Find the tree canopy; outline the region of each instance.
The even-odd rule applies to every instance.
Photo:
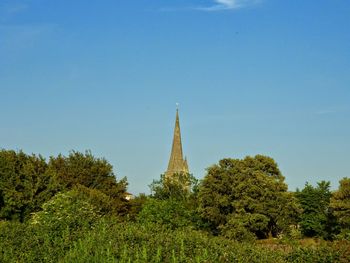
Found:
[[[275,162],[272,158],[260,155],[253,157],[247,157],[243,160],[235,159],[221,159],[219,163],[208,168],[207,173],[199,189],[199,199],[201,215],[209,222],[213,231],[237,239],[250,237],[253,238],[262,238],[270,235],[276,236],[288,228],[299,211],[294,198],[291,194],[287,192],[287,186],[284,182],[284,178]]]
[[[95,192],[96,197],[104,194],[108,198],[113,198],[113,211],[122,214],[127,212],[128,203],[125,199],[125,194],[127,183],[125,178],[117,182],[111,165],[104,159],[95,158],[90,152],[82,153],[72,151],[68,157],[60,155],[57,157],[51,157],[48,162],[41,156],[33,155],[28,155],[21,151],[1,150],[0,153],[0,219],[17,220],[22,222],[28,219],[31,213],[40,211],[43,204],[51,199],[56,193],[61,192],[68,191],[80,185],[100,192],[100,194]]]
[[[296,196],[303,210],[300,220],[299,224],[302,232],[304,236],[311,237],[317,236],[322,237],[327,239],[331,239],[334,232],[336,232],[336,223],[331,211],[329,209],[330,199],[332,195],[330,188],[330,182],[322,181],[318,182],[316,187],[314,187],[307,182],[305,186],[301,191],[297,189]]]
[[[126,179],[117,180],[111,165],[104,158],[96,158],[89,152],[72,152],[67,156],[50,157],[48,161],[40,155],[28,155],[22,152],[0,150],[0,245],[0,262],[91,262],[119,262],[164,262],[172,261],[185,262],[229,262],[233,261],[248,262],[349,262],[349,246],[350,234],[350,179],[346,178],[340,181],[339,189],[334,194],[330,190],[330,183],[322,181],[315,187],[307,183],[303,189],[290,193],[276,162],[270,157],[259,155],[242,159],[223,159],[207,169],[207,173],[201,182],[189,174],[185,173],[163,176],[151,183],[151,195],[142,194],[126,201]],[[269,260],[259,247],[266,246],[266,251],[272,255]],[[266,238],[270,239],[256,242],[245,242]],[[312,241],[310,249],[303,245]],[[236,253],[243,248],[244,254]]]
[[[331,209],[333,209],[335,217],[337,218],[340,225],[342,229],[342,237],[346,238],[346,239],[350,240],[350,178],[343,178],[340,182],[339,188],[333,195],[331,199],[330,204]]]
[[[163,174],[161,175],[159,180],[153,180],[150,186],[151,194],[153,198],[160,199],[170,199],[168,198],[177,199],[185,199],[198,191],[198,181],[192,174],[186,173],[176,173],[169,177],[168,177]]]
[[[57,191],[54,186],[52,172],[48,168],[47,164],[42,156],[28,155],[19,150],[19,152],[2,150],[0,152],[0,219],[13,219],[23,221],[28,218],[31,212],[40,210],[41,205],[52,197]]]

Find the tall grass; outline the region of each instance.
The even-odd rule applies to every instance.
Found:
[[[76,229],[72,233],[68,229],[59,235],[53,236],[36,228],[20,224],[8,223],[0,223],[0,262],[70,262],[74,263],[99,262],[143,263],[154,262],[167,262],[171,263],[194,262],[271,262],[275,263],[284,262],[349,262],[350,254],[349,243],[335,244],[312,247],[302,247],[295,245],[287,250],[274,249],[251,243],[240,243],[223,238],[211,236],[203,232],[184,228],[175,230],[171,230],[159,225],[148,225],[129,222],[120,222],[116,220],[104,218],[88,228]]]

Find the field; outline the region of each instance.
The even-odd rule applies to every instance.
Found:
[[[77,229],[52,229],[49,233],[45,227],[18,223],[4,222],[0,224],[0,262],[137,262],[275,262],[350,262],[350,243],[346,241],[333,242],[319,241],[312,239],[301,240],[292,242],[285,239],[278,240],[274,239],[262,240],[251,243],[232,241],[222,237],[215,237],[203,232],[185,228],[173,230],[157,225],[143,225],[131,222],[121,222],[114,218],[102,218],[92,225],[81,226]]]

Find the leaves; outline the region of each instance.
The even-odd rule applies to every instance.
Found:
[[[53,178],[43,157],[34,155],[27,155],[22,152],[9,151],[1,150],[0,153],[0,207],[0,219],[15,219],[21,221],[23,221],[28,218],[31,212],[40,210],[41,205],[52,197],[57,190],[53,187]]]
[[[161,175],[160,180],[154,180],[150,186],[151,191],[154,198],[163,200],[171,198],[180,200],[189,198],[192,194],[196,194],[198,190],[198,181],[193,175],[186,173],[175,173],[170,177],[163,174]]]
[[[91,204],[86,198],[82,197],[77,190],[73,190],[66,193],[60,193],[56,194],[54,198],[47,202],[43,206],[43,210],[39,212],[34,213],[32,217],[30,223],[44,229],[44,230],[51,234],[55,234],[57,231],[60,234],[68,228],[72,230],[75,230],[81,227],[89,226],[99,218],[98,208]]]
[[[90,189],[95,189],[108,197],[112,199],[112,204],[111,211],[123,215],[128,212],[129,206],[125,196],[127,182],[125,178],[119,181],[117,181],[110,164],[104,159],[95,158],[90,152],[83,153],[75,152],[71,152],[68,157],[60,155],[57,157],[51,157],[48,164],[42,156],[32,155],[28,155],[22,152],[0,150],[0,219],[25,221],[29,218],[31,213],[40,211],[43,204],[51,199],[56,193],[61,192],[68,191],[80,185],[84,186]]]
[[[299,223],[303,234],[308,237],[312,237],[316,236],[321,237],[328,239],[332,239],[335,231],[336,233],[336,222],[334,222],[332,213],[329,209],[330,199],[332,195],[330,191],[330,182],[322,181],[317,183],[317,187],[314,187],[307,182],[305,186],[301,191],[297,190],[296,196],[303,210]]]
[[[218,164],[207,169],[207,173],[200,187],[199,194],[199,198],[201,214],[211,225],[213,232],[221,231],[223,234],[235,237],[237,234],[226,234],[235,231],[234,228],[240,229],[237,236],[249,236],[246,231],[260,238],[266,237],[270,234],[275,236],[288,228],[288,224],[293,223],[293,218],[299,211],[294,199],[287,192],[287,186],[284,182],[284,178],[272,158],[259,155],[252,157],[247,157],[243,160],[233,159],[226,159],[220,160]]]
[[[343,178],[340,182],[339,188],[338,191],[336,191],[331,199],[330,204],[331,209],[333,209],[335,217],[338,219],[339,223],[342,228],[343,236],[350,240],[350,178]]]

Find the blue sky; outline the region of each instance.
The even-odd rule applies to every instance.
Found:
[[[118,1],[106,0],[102,1],[0,0],[0,147],[7,149],[22,149],[28,153],[40,153],[46,156],[68,153],[72,150],[84,151],[89,148],[94,155],[105,158],[112,163],[118,178],[126,176],[129,182],[129,190],[134,193],[149,192],[148,185],[166,169],[170,152],[175,115],[175,102],[180,102],[180,118],[184,150],[191,170],[197,178],[203,178],[206,168],[225,157],[242,158],[247,155],[263,154],[273,157],[277,162],[291,190],[303,187],[306,181],[313,183],[322,180],[330,180],[333,188],[337,188],[339,179],[349,175],[350,120],[350,0],[323,0],[315,1],[293,0],[272,0],[162,1],[158,0]]]

